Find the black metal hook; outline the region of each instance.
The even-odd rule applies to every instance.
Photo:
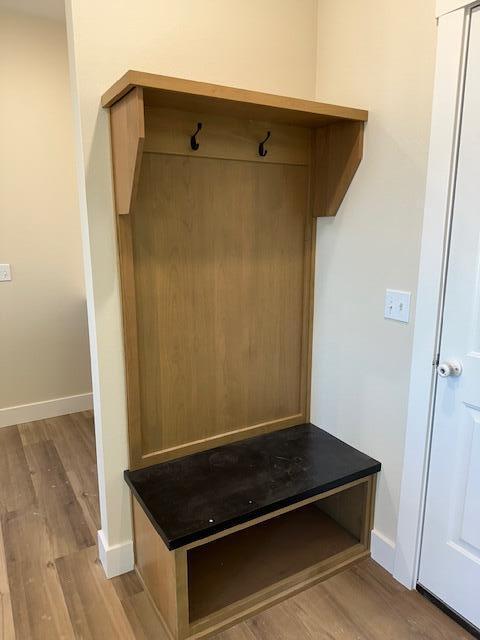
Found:
[[[196,137],[199,132],[202,128],[202,124],[203,123],[199,122],[197,124],[197,128],[193,135],[192,135],[190,140],[191,148],[191,149],[195,151],[199,149],[199,144],[196,139]]]
[[[259,143],[259,154],[261,157],[265,157],[267,155],[267,151],[264,147],[264,145],[270,137],[271,133],[269,130],[267,133],[267,135],[263,141]]]

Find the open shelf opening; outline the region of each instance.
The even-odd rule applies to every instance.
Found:
[[[188,553],[189,618],[191,624],[276,585],[334,557],[363,543],[362,536],[367,485],[363,483],[349,489],[216,540],[205,545],[193,548]]]

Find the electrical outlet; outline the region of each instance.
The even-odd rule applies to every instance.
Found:
[[[10,264],[0,264],[0,282],[11,281],[11,273]]]
[[[407,323],[409,322],[409,317],[411,293],[409,292],[387,289],[385,299],[385,303],[384,318],[395,320],[402,322]]]

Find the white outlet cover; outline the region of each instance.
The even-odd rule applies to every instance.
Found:
[[[11,273],[10,264],[0,264],[0,282],[11,281]]]
[[[386,291],[385,302],[384,317],[387,319],[396,320],[405,323],[409,323],[411,292],[388,289]]]

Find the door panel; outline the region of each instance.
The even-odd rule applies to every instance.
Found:
[[[460,360],[463,367],[462,375],[438,378],[424,529],[421,554],[419,583],[476,626],[480,628],[480,9],[472,10],[463,112],[444,315],[440,361]]]
[[[477,411],[477,415],[473,416],[471,443],[470,450],[468,456],[467,475],[464,506],[462,517],[462,521],[461,538],[473,549],[475,554],[479,557],[478,551],[480,548],[480,443],[480,416]]]

